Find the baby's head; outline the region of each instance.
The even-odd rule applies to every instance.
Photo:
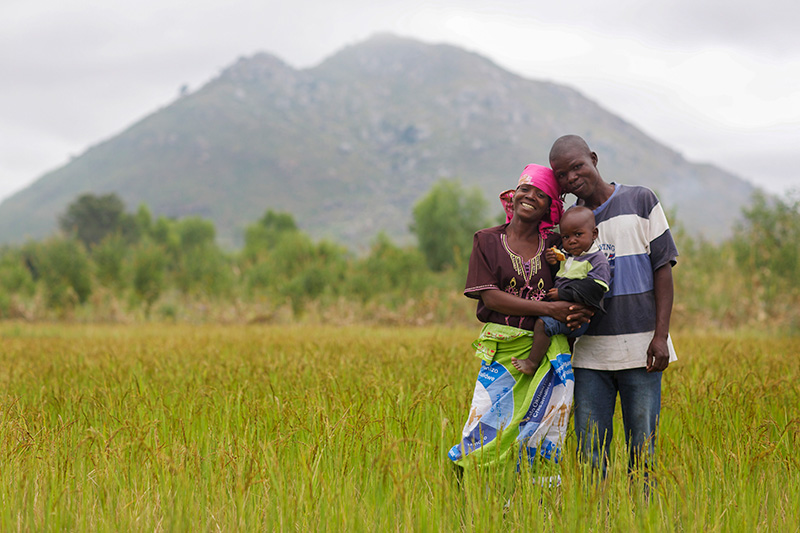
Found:
[[[588,251],[597,237],[598,233],[593,212],[588,208],[581,206],[574,206],[565,211],[560,223],[560,232],[562,239],[562,246],[570,255],[577,256],[584,252]]]

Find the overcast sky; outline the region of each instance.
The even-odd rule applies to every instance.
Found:
[[[796,36],[800,5],[789,0],[736,1],[694,0],[649,3],[633,0],[538,2],[427,0],[191,0],[1,0],[0,15],[0,201],[94,145],[117,134],[142,117],[175,100],[183,84],[195,91],[240,57],[268,51],[298,69],[312,66],[346,46],[361,41],[380,31],[434,43],[450,43],[484,55],[509,70],[530,79],[546,80],[571,86],[691,160],[715,164],[775,193],[800,189],[798,157],[800,136],[800,39]]]

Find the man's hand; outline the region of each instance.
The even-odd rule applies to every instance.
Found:
[[[669,353],[667,343],[670,319],[674,296],[673,291],[672,264],[668,263],[654,271],[654,287],[656,310],[656,322],[655,333],[647,351],[647,372],[664,371],[669,365]]]
[[[654,337],[649,346],[647,352],[647,359],[646,372],[658,372],[663,371],[669,366],[669,352],[666,339],[661,337]]]
[[[569,328],[574,330],[578,328],[583,324],[589,322],[594,313],[592,309],[584,305],[571,302],[561,301],[549,303],[549,311],[548,315],[557,320],[566,323]]]

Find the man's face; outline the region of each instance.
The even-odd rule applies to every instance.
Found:
[[[586,200],[591,196],[600,180],[600,176],[596,166],[597,160],[596,154],[587,150],[583,147],[573,145],[564,147],[550,160],[550,164],[559,185],[564,193],[571,193],[581,199]]]

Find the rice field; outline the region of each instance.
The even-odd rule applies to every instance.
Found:
[[[672,333],[681,360],[666,371],[655,492],[646,501],[636,475],[629,481],[622,443],[616,440],[608,479],[599,482],[574,459],[574,436],[568,440],[558,489],[532,484],[530,471],[512,477],[483,472],[458,481],[445,453],[458,440],[472,394],[478,363],[468,348],[479,328],[381,328],[292,326],[86,325],[0,323],[0,531],[21,531],[800,531],[800,362],[800,338]]]

